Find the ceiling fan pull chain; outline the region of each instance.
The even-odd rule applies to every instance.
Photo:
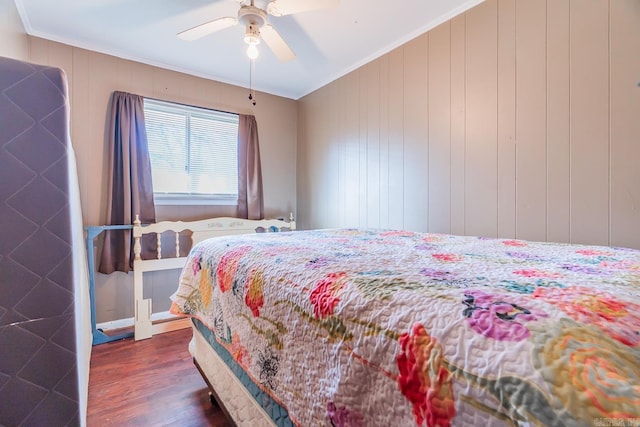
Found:
[[[252,103],[253,106],[257,105],[256,104],[256,100],[255,91],[253,88],[253,76],[255,68],[255,61],[254,59],[250,59],[250,83],[249,87],[250,91],[248,98]]]

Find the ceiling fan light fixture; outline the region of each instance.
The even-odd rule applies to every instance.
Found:
[[[244,42],[249,45],[246,52],[249,58],[253,60],[258,57],[259,53],[257,46],[260,42],[260,34],[259,27],[249,24],[247,28],[244,38]]]
[[[257,48],[256,44],[250,44],[246,51],[247,55],[250,59],[255,60],[259,55],[259,51]]]
[[[250,46],[253,45],[260,44],[260,36],[258,35],[247,33],[244,37],[244,42]]]
[[[255,32],[248,30],[245,35],[244,38],[244,42],[249,45],[256,45],[260,43],[260,35],[259,31],[255,31]]]

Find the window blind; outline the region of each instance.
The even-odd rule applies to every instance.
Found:
[[[237,167],[237,149],[238,115],[219,111],[153,100],[145,99],[145,119],[151,163],[154,193],[159,196],[163,195],[188,198],[217,197],[237,197],[238,176]]]

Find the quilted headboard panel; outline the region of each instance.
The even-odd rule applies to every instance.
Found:
[[[68,151],[69,140],[67,87],[64,72],[57,68],[31,64],[6,58],[0,58],[0,231],[0,376],[0,425],[81,425],[78,406],[78,382],[74,314],[73,264],[69,200]]]

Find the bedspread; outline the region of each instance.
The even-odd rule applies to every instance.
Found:
[[[301,426],[492,425],[611,425],[616,422],[640,424],[640,250],[558,244],[395,231],[332,229],[223,237],[204,241],[192,249],[173,298],[172,312],[196,316],[215,332],[217,339],[260,386],[287,409],[292,420]]]

